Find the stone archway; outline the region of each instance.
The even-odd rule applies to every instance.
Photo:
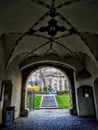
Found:
[[[83,85],[81,86],[77,89],[78,103],[79,108],[78,109],[79,113],[77,114],[80,116],[95,116],[95,109],[94,98],[93,91],[93,87],[88,85]]]
[[[71,68],[67,68],[67,67],[60,64],[56,64],[50,63],[46,64],[48,63],[38,63],[40,64],[35,64],[31,66],[29,66],[29,67],[22,70],[22,91],[21,106],[21,115],[24,116],[28,115],[28,113],[26,109],[25,110],[26,95],[26,85],[25,87],[27,79],[30,74],[32,71],[33,70],[35,70],[42,66],[50,66],[55,67],[59,69],[61,69],[66,72],[68,76],[70,81],[72,82],[70,82],[71,84],[71,100],[72,100],[71,104],[70,113],[74,115],[76,115],[77,114],[76,103],[75,87],[74,70]]]

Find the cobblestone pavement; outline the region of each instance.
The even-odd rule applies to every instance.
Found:
[[[98,130],[98,121],[94,120],[96,119],[86,118],[75,116],[69,115],[65,109],[38,109],[40,110],[35,110],[31,112],[30,112],[28,117],[20,117],[20,118],[15,120],[14,124],[11,126],[10,127],[0,128],[0,130]]]

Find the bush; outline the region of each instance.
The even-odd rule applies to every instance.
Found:
[[[43,92],[46,93],[48,89],[48,87],[46,86],[43,87]]]
[[[57,91],[57,95],[60,95],[69,94],[69,91]]]

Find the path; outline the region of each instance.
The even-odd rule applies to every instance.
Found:
[[[41,103],[40,108],[57,108],[57,104],[55,98],[55,96],[53,95],[44,95],[43,94]]]

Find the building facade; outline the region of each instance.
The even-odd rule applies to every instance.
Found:
[[[32,74],[29,79],[28,82],[29,85],[37,84],[41,89],[44,89],[42,88],[46,86],[49,88],[47,89],[58,91],[69,91],[70,87],[70,83],[67,76],[61,71],[55,68],[51,67],[47,67],[43,68],[39,70],[38,70],[33,73]]]

